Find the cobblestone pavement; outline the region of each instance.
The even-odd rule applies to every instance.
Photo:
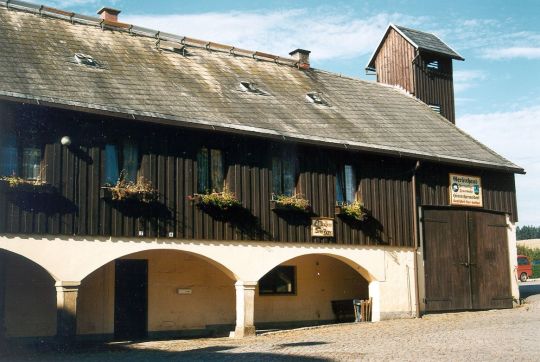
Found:
[[[236,340],[227,338],[146,342],[130,344],[116,344],[81,346],[69,351],[58,352],[46,347],[36,347],[30,351],[12,347],[9,354],[0,355],[1,361],[173,361],[182,360],[197,361],[216,360],[239,361],[322,361],[344,360],[348,361],[367,360],[447,360],[452,361],[469,360],[540,361],[540,295],[528,298],[528,304],[512,310],[507,310],[430,315],[419,319],[397,320],[366,324],[345,324],[270,333],[242,340]]]

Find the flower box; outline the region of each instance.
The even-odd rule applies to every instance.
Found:
[[[361,201],[356,201],[352,203],[346,203],[340,204],[335,206],[335,214],[347,218],[358,221],[364,221],[367,216],[367,210]]]
[[[226,186],[222,192],[213,192],[205,194],[195,194],[191,196],[188,196],[188,199],[193,202],[201,209],[207,211],[217,211],[226,212],[235,209],[241,208],[242,206],[241,202],[235,197],[234,193],[230,192]]]
[[[309,200],[302,198],[302,195],[296,194],[291,196],[281,195],[273,195],[271,202],[271,209],[275,211],[295,212],[304,213],[311,213],[311,206]]]
[[[55,192],[55,188],[51,185],[41,180],[29,180],[14,176],[9,176],[5,177],[0,177],[0,189],[4,191],[21,192],[29,193],[50,194]]]
[[[100,193],[101,198],[111,201],[136,201],[146,203],[151,203],[157,200],[158,196],[158,192],[153,187],[151,183],[142,177],[139,177],[136,182],[125,181],[122,177],[115,186],[106,186],[101,188]]]

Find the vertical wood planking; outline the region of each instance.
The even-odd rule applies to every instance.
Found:
[[[227,182],[244,206],[259,223],[263,233],[259,236],[243,232],[234,223],[215,220],[185,198],[196,191],[197,174],[196,151],[200,144],[218,142],[215,133],[169,129],[157,132],[155,127],[130,123],[128,128],[131,135],[141,141],[141,157],[140,174],[149,179],[158,190],[160,207],[170,213],[170,218],[160,214],[147,218],[126,213],[100,197],[104,160],[103,136],[112,130],[96,126],[95,135],[87,134],[89,141],[79,149],[85,157],[78,156],[71,150],[59,144],[57,135],[45,146],[44,161],[48,166],[46,180],[59,190],[60,197],[77,208],[78,212],[48,213],[21,209],[3,192],[0,196],[0,206],[5,210],[0,217],[0,231],[13,233],[63,235],[137,237],[140,228],[147,237],[167,237],[170,230],[177,239],[250,240],[269,239],[280,242],[326,242],[342,244],[361,244],[374,245],[380,240],[339,217],[335,217],[335,239],[313,239],[310,234],[310,219],[305,217],[305,222],[288,219],[270,210],[272,179],[271,165],[266,151],[272,142],[240,136],[231,137],[220,134],[220,141],[227,154],[228,165]],[[335,164],[345,161],[356,165],[361,197],[380,228],[382,242],[397,246],[412,246],[412,214],[413,206],[410,169],[414,163],[410,160],[325,149],[306,145],[297,147],[301,168],[298,183],[298,192],[302,193],[311,201],[315,216],[334,217],[335,196]],[[423,205],[446,205],[448,201],[448,171],[474,174],[481,173],[484,189],[484,208],[508,212],[517,220],[514,178],[512,174],[457,168],[450,168],[424,163],[419,176],[419,196]],[[74,126],[57,120],[65,129]],[[121,120],[115,120],[121,129],[126,129]],[[178,142],[179,138],[190,142]]]

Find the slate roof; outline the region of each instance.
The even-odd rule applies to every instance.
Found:
[[[454,59],[460,60],[464,60],[464,58],[446,44],[435,35],[430,33],[424,32],[417,30],[408,28],[401,26],[395,25],[395,29],[396,28],[411,41],[414,46],[418,49],[437,53],[441,54],[446,55]]]
[[[421,31],[392,24],[390,24],[387,29],[379,45],[371,57],[366,68],[369,70],[373,70],[375,65],[374,66],[375,59],[390,30],[393,29],[403,36],[408,42],[418,50],[441,54],[457,60],[463,60],[465,59],[435,35],[434,34]]]
[[[522,173],[521,168],[487,148],[460,130],[423,103],[396,88],[351,78],[315,69],[303,70],[294,67],[294,61],[253,52],[250,57],[238,55],[230,48],[210,44],[186,47],[188,54],[184,54],[179,43],[155,39],[156,35],[137,35],[126,26],[109,30],[100,28],[99,19],[74,21],[37,15],[31,12],[3,8],[0,3],[0,99],[37,102],[46,105],[114,115],[132,119],[248,134],[409,157],[455,164],[465,164]],[[75,53],[90,55],[98,64],[97,68],[77,63]],[[306,97],[307,92],[319,92],[328,105],[312,103]],[[251,82],[263,92],[248,92],[240,85],[241,80]]]

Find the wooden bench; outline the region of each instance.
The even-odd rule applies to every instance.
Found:
[[[336,318],[336,322],[353,322],[355,319],[355,313],[354,308],[353,299],[346,300],[337,300],[331,301],[333,313],[335,314]]]

